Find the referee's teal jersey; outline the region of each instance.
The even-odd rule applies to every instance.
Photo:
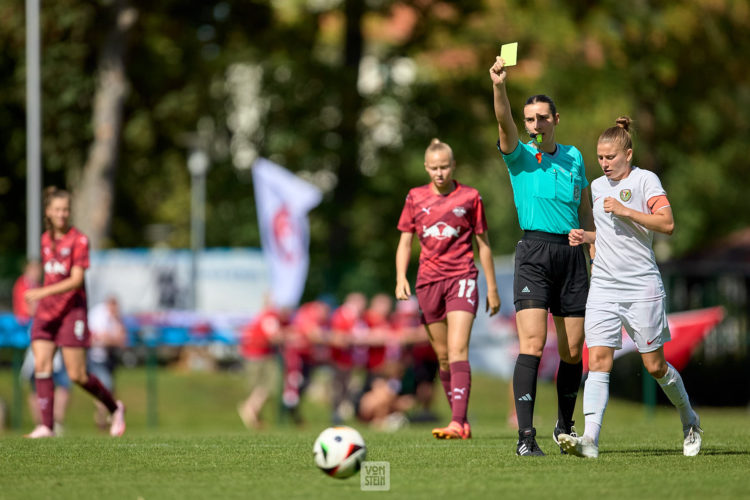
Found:
[[[508,168],[520,225],[521,229],[528,231],[541,231],[558,234],[568,234],[571,229],[580,227],[578,213],[582,192],[589,184],[586,178],[582,155],[575,146],[558,144],[554,154],[539,152],[531,141],[525,144],[519,140],[518,146],[511,154],[501,154]]]

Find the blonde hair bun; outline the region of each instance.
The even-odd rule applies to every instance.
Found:
[[[616,119],[616,125],[622,128],[626,131],[629,132],[632,121],[630,117],[626,116],[621,116]]]

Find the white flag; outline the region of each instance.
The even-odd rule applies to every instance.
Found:
[[[277,307],[293,307],[297,306],[303,293],[307,275],[309,260],[309,227],[307,213],[321,202],[322,194],[317,187],[305,181],[286,169],[266,159],[259,158],[254,164],[252,169],[259,225],[263,252],[270,268],[271,298],[272,304]]]

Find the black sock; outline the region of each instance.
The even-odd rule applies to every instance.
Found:
[[[573,415],[581,380],[583,368],[582,363],[570,364],[560,360],[556,382],[558,401],[558,420],[562,428],[569,432],[569,426],[573,419]]]
[[[515,405],[519,428],[521,430],[533,428],[533,417],[536,393],[538,370],[541,358],[535,356],[523,354],[519,354],[515,366],[513,378],[513,386]]]

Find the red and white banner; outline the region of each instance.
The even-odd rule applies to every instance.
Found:
[[[322,193],[317,187],[305,181],[286,169],[266,159],[260,158],[254,164],[252,170],[262,248],[270,270],[270,300],[275,307],[294,307],[298,305],[304,290],[309,262],[309,225],[307,215],[310,210],[319,204],[322,198]]]

